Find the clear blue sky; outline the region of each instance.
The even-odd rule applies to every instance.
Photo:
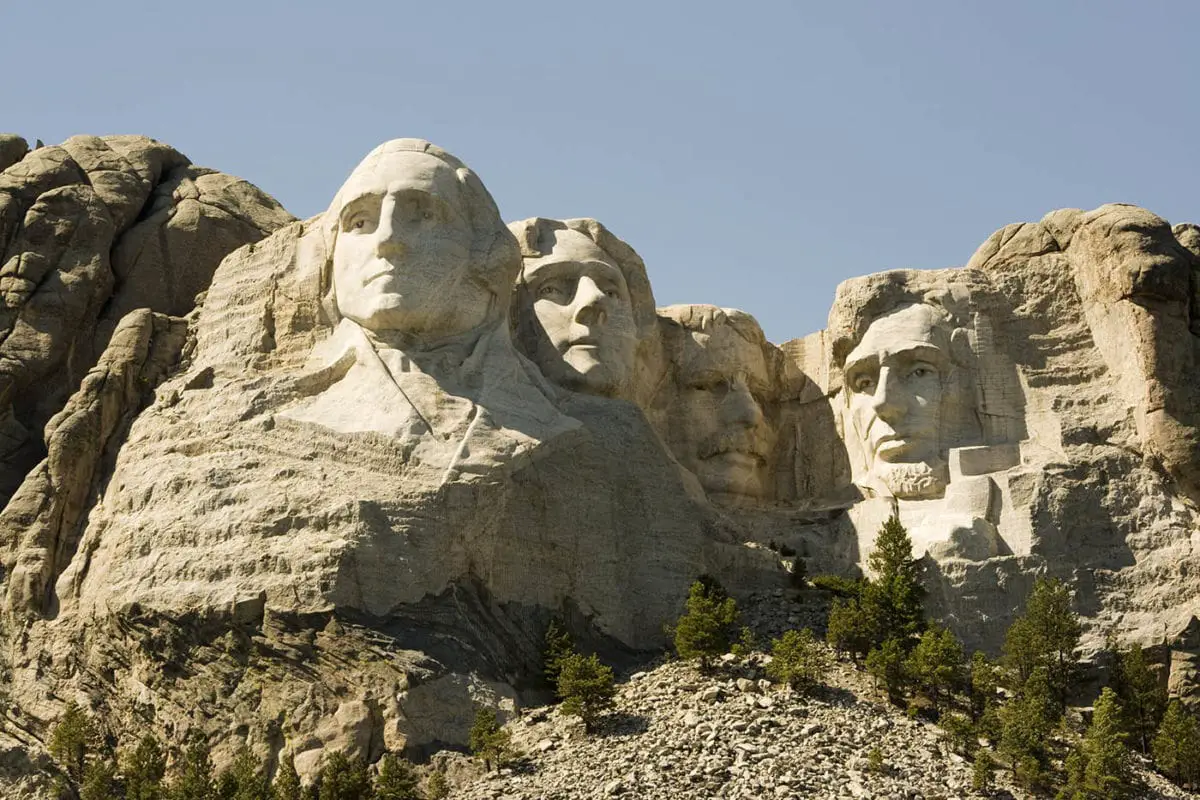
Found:
[[[994,229],[1066,206],[1089,208],[1111,200],[1138,203],[1173,221],[1199,221],[1200,2],[969,2],[565,2],[284,2],[280,0],[113,2],[0,0],[1,128],[54,144],[73,134],[141,133],[172,144],[196,162],[250,179],[302,218],[322,210],[351,168],[375,143],[398,136],[426,137],[461,157],[483,177],[506,218],[590,216],[600,219],[644,255],[659,303],[707,302],[744,308],[757,316],[777,342],[823,328],[835,285],[842,279],[887,268],[959,266]]]

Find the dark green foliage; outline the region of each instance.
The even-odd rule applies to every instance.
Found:
[[[271,800],[303,800],[301,783],[294,764],[294,760],[292,754],[287,754],[281,760],[271,788]]]
[[[977,651],[972,655],[970,664],[969,701],[971,717],[977,723],[984,719],[997,705],[1000,682],[1000,670],[984,653]]]
[[[767,674],[775,681],[788,684],[794,689],[801,691],[809,691],[822,682],[828,670],[829,662],[827,654],[815,639],[810,629],[806,628],[799,631],[791,630],[784,633],[782,637],[773,640],[771,650],[772,660],[766,667]]]
[[[903,698],[906,686],[905,664],[906,656],[904,646],[901,641],[895,638],[889,638],[869,653],[866,662],[866,669],[875,679],[877,685],[883,685],[892,701],[897,702]]]
[[[1131,737],[1131,743],[1145,754],[1150,754],[1150,746],[1167,706],[1167,688],[1151,668],[1143,649],[1135,643],[1127,649],[1117,649],[1112,684],[1124,711],[1125,727]]]
[[[741,658],[748,656],[758,648],[758,642],[756,637],[752,630],[748,627],[743,626],[736,642],[731,645],[730,652]]]
[[[1131,796],[1132,790],[1130,755],[1125,744],[1127,734],[1123,731],[1123,713],[1116,695],[1111,688],[1105,687],[1095,704],[1092,722],[1082,741],[1073,748],[1066,760],[1067,782],[1058,794],[1059,800],[1117,800]]]
[[[488,709],[480,708],[469,732],[469,747],[473,755],[484,761],[486,770],[490,771],[494,766],[498,770],[520,756],[511,743],[511,734],[500,725],[497,715]]]
[[[1045,781],[1044,771],[1049,759],[1048,746],[1049,739],[1061,714],[1049,689],[1046,668],[1040,665],[1032,673],[1015,698],[1001,706],[998,713],[1000,730],[999,753],[1007,759],[1015,773],[1027,788],[1036,788]]]
[[[732,631],[738,619],[738,613],[735,601],[711,578],[700,578],[690,588],[685,613],[678,621],[674,629],[674,644],[679,656],[684,659],[699,659],[701,671],[710,671],[712,660],[729,651]]]
[[[939,717],[938,724],[944,730],[953,749],[961,754],[968,755],[977,748],[977,740],[975,727],[968,715],[958,712],[946,712]]]
[[[428,778],[426,782],[425,792],[426,800],[444,800],[449,797],[450,790],[449,783],[444,773],[440,772],[434,772]]]
[[[962,646],[948,629],[934,626],[925,631],[905,663],[905,671],[913,684],[927,695],[936,710],[940,710],[953,693],[963,686],[965,666]]]
[[[51,733],[48,745],[49,753],[65,770],[74,781],[78,782],[82,780],[88,756],[96,747],[100,738],[91,720],[75,702],[71,701],[67,705],[62,716]]]
[[[208,743],[202,739],[196,737],[187,745],[177,766],[175,778],[171,781],[168,795],[171,800],[212,800],[215,790],[213,779],[213,770]]]
[[[238,749],[231,764],[217,778],[217,800],[270,800],[270,788],[265,772],[265,766],[244,743]]]
[[[994,784],[994,775],[996,768],[996,763],[994,758],[988,750],[980,748],[976,751],[972,774],[972,789],[977,792],[985,793],[990,792]]]
[[[84,770],[79,791],[79,800],[113,800],[119,796],[116,790],[115,770],[111,759],[96,759],[89,762]]]
[[[868,565],[876,577],[864,589],[862,597],[864,604],[877,606],[881,629],[886,635],[902,640],[920,633],[924,626],[923,600],[925,592],[921,584],[919,562],[913,559],[911,539],[897,516],[893,515],[884,523],[877,536],[874,547],[868,558]]]
[[[865,583],[862,579],[853,579],[835,575],[824,574],[813,577],[810,582],[816,588],[828,591],[842,598],[858,598]]]
[[[866,770],[869,772],[877,774],[884,774],[887,770],[887,766],[881,748],[875,747],[868,752]]]
[[[1076,675],[1077,667],[1074,652],[1078,646],[1081,630],[1079,619],[1072,610],[1068,588],[1058,580],[1038,579],[1027,601],[1025,613],[1012,624],[1006,634],[1004,645],[1005,662],[1015,677],[1015,688],[1027,681],[1036,669],[1044,668],[1050,693],[1058,703],[1060,714],[1066,710],[1068,693]]]
[[[1169,704],[1152,743],[1152,752],[1157,768],[1175,781],[1195,787],[1200,778],[1200,725],[1195,717],[1178,701],[1173,700]]]
[[[349,759],[342,751],[335,751],[326,758],[317,778],[319,800],[371,800],[371,783],[365,762],[360,759]]]
[[[595,654],[586,657],[575,652],[560,661],[560,672],[558,677],[556,691],[562,702],[561,709],[563,713],[579,717],[583,722],[587,731],[591,732],[601,713],[612,707],[615,694],[615,678],[611,668],[603,664]]]
[[[123,765],[125,792],[125,800],[160,800],[164,795],[164,778],[166,770],[166,758],[158,739],[147,733],[139,741],[134,750],[126,753]]]
[[[552,686],[557,684],[561,661],[575,652],[574,645],[570,634],[555,621],[551,620],[546,632],[544,648],[544,673]]]
[[[873,614],[873,607],[865,607],[858,598],[834,599],[829,616],[826,637],[827,642],[839,652],[849,654],[857,665],[866,656],[874,646],[878,637],[879,625]]]
[[[419,800],[418,778],[412,764],[405,759],[389,753],[382,757],[374,784],[374,800]]]

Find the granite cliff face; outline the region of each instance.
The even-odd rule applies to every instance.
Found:
[[[152,723],[175,737],[200,730],[226,752],[244,741],[274,757],[287,750],[307,775],[332,748],[373,759],[385,750],[420,752],[463,741],[476,702],[510,709],[539,695],[541,636],[554,615],[610,659],[632,661],[659,648],[693,578],[711,573],[737,593],[764,592],[787,581],[789,564],[767,545],[794,547],[813,572],[858,572],[881,521],[898,510],[924,559],[934,611],[972,645],[992,649],[1038,574],[1070,581],[1093,653],[1108,634],[1157,646],[1177,694],[1194,693],[1198,591],[1194,575],[1200,435],[1200,228],[1170,225],[1135,206],[1054,212],[1038,223],[1004,227],[959,270],[882,272],[840,286],[825,330],[775,346],[746,312],[699,304],[655,309],[648,269],[633,249],[596,220],[533,219],[507,226],[481,180],[457,158],[422,140],[393,140],[371,151],[319,217],[298,222],[248,183],[193,167],[174,151],[144,138],[81,138],[30,153],[1,139],[0,225],[9,334],[0,343],[7,442],[0,475],[11,486],[0,519],[4,667],[23,732],[12,749],[34,759],[12,773],[36,775],[39,740],[70,698],[102,711],[116,735]]]

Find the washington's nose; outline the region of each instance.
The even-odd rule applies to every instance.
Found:
[[[906,409],[901,401],[897,379],[889,368],[883,367],[880,372],[878,384],[872,402],[872,407],[876,415],[881,419],[890,424],[900,420]]]
[[[722,403],[722,415],[726,423],[732,425],[739,425],[746,428],[754,428],[760,425],[763,420],[762,410],[750,390],[744,378],[738,377],[731,381],[728,391]]]
[[[576,287],[575,300],[575,321],[581,324],[589,326],[601,324],[606,320],[605,293],[590,277],[584,276],[579,279]]]
[[[394,223],[393,216],[396,210],[394,203],[389,200],[384,202],[378,226],[376,232],[376,251],[377,257],[385,259],[394,259],[402,257],[407,251],[408,247],[399,236],[397,227]]]

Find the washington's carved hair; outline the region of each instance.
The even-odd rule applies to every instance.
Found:
[[[456,157],[425,140],[403,138],[388,141],[376,147],[358,164],[334,197],[328,209],[318,221],[304,258],[306,267],[316,271],[317,291],[327,321],[336,322],[340,316],[337,311],[332,278],[332,263],[338,235],[338,220],[345,201],[344,193],[355,177],[364,171],[374,170],[380,162],[395,154],[407,152],[422,153],[438,159],[452,169],[462,193],[461,210],[473,234],[468,278],[494,295],[493,307],[497,315],[507,313],[513,284],[520,270],[520,252],[512,235],[504,224],[494,200],[478,176]]]

